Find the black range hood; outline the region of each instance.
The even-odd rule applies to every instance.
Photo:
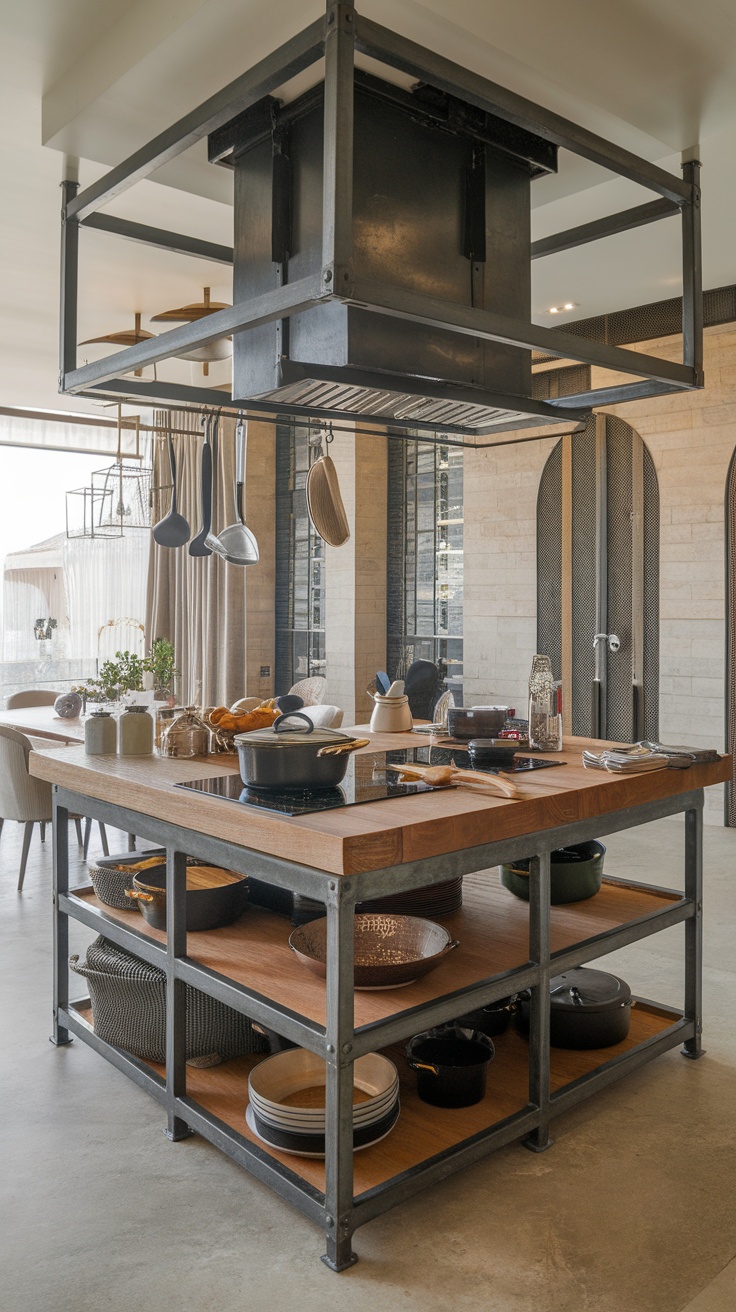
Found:
[[[419,85],[411,93],[356,69],[354,97],[353,276],[464,306],[490,310],[527,322],[531,316],[530,186],[533,178],[557,170],[557,146],[436,89]],[[333,299],[296,315],[233,336],[233,401],[245,405],[256,400],[282,403],[292,413],[320,411],[382,419],[394,426],[428,425],[488,433],[545,419],[558,421],[566,412],[531,398],[531,351],[436,327],[413,323]],[[209,136],[209,160],[235,169],[234,301],[247,301],[322,270],[324,87],[322,83],[285,107],[269,96]]]

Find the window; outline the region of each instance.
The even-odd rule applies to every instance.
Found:
[[[324,543],[312,527],[307,511],[305,487],[310,461],[310,450],[307,428],[278,426],[276,439],[276,688],[284,692],[294,683],[311,675],[325,673],[325,622],[324,603],[325,571]]]
[[[396,440],[389,443],[389,517],[388,644],[389,674],[405,670],[414,658],[435,662],[447,687],[452,690],[457,701],[461,701],[463,658],[463,449],[455,446]]]

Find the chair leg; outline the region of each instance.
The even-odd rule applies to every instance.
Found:
[[[46,832],[46,821],[40,821],[40,830],[41,842],[45,844]]]
[[[90,817],[86,817],[85,822],[83,844],[83,856],[85,860],[87,859],[92,827],[92,821]]]
[[[17,890],[22,892],[28,855],[33,831],[34,821],[29,821],[25,823],[18,883]]]
[[[77,816],[74,820],[78,844],[81,849],[84,850],[84,842],[81,824],[81,818]]]
[[[109,856],[109,847],[105,827],[102,822],[99,822],[99,833],[104,856]]]

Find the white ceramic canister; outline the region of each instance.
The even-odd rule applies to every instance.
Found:
[[[377,733],[398,733],[411,731],[413,724],[413,720],[409,706],[408,696],[389,697],[376,693],[374,697],[374,708],[370,722],[371,731]]]
[[[115,754],[117,741],[117,729],[115,720],[111,712],[100,709],[90,714],[85,723],[85,735],[84,739],[85,753],[92,755],[100,755]]]
[[[154,721],[145,706],[130,705],[118,719],[117,734],[117,751],[119,755],[140,756],[153,754],[154,734]]]

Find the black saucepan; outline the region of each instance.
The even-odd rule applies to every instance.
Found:
[[[519,1004],[515,995],[497,1001],[467,1013],[457,1018],[453,1024],[462,1028],[480,1032],[490,1037],[494,1037],[505,1032],[518,1008]]]
[[[408,1064],[417,1073],[417,1090],[419,1098],[431,1105],[450,1108],[469,1106],[481,1101],[485,1095],[487,1067],[494,1057],[494,1046],[488,1035],[455,1025],[424,1032],[411,1039],[406,1049]]]
[[[214,929],[230,924],[244,912],[248,899],[248,883],[247,878],[213,867],[194,865],[187,868],[186,911],[186,927],[188,932]],[[144,917],[153,928],[166,931],[166,865],[162,864],[144,871],[133,879],[133,889],[126,891],[126,896],[135,901]]]

